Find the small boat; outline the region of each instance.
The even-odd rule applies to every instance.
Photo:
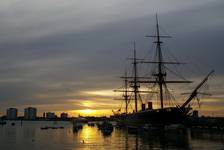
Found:
[[[92,126],[92,127],[96,125],[92,122],[88,122],[88,126]]]
[[[82,129],[83,127],[82,123],[75,123],[77,124],[73,124],[73,128],[76,127],[74,128]]]
[[[73,132],[77,132],[79,130],[83,128],[83,124],[79,122],[74,121],[73,124]]]
[[[0,120],[0,125],[5,125],[6,123],[6,121]]]
[[[48,127],[51,129],[58,129],[58,127]]]
[[[100,129],[104,136],[105,135],[110,135],[112,133],[113,129],[113,125],[108,121],[104,121],[101,125]]]
[[[103,125],[99,122],[97,122],[96,125],[99,130],[101,129],[101,125]]]
[[[104,136],[106,136],[111,135],[111,134],[113,130],[101,130]]]
[[[46,130],[50,127],[40,127],[41,130]]]
[[[82,126],[73,126],[73,132],[77,132],[84,127]]]

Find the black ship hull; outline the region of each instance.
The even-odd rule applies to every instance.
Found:
[[[170,108],[160,109],[155,109],[140,111],[135,113],[116,115],[115,117],[117,121],[121,124],[128,126],[142,126],[146,124],[157,125],[163,125],[178,124],[182,124],[186,119],[189,113],[190,109],[182,109],[175,107],[168,107]]]

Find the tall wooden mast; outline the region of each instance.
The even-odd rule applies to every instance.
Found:
[[[160,102],[161,109],[165,108],[164,107],[164,102],[163,104],[164,98],[163,93],[163,89],[164,85],[166,88],[166,83],[191,83],[191,81],[169,81],[165,80],[166,75],[166,71],[164,65],[167,64],[171,64],[169,65],[176,64],[182,64],[178,62],[167,62],[163,60],[163,58],[161,46],[162,43],[161,38],[170,38],[170,36],[162,35],[160,35],[159,24],[158,18],[156,13],[156,35],[150,36],[145,36],[147,37],[151,37],[156,38],[156,41],[153,42],[156,43],[156,48],[157,54],[156,61],[140,61],[140,63],[150,63],[157,64],[157,72],[152,74],[155,78],[155,80],[141,81],[137,81],[140,83],[154,83],[158,84],[159,88],[159,92]]]
[[[137,84],[137,77],[138,79],[137,74],[137,65],[136,50],[136,46],[134,41],[134,55],[133,64],[134,78],[134,83],[133,87],[134,91],[134,96],[135,108],[135,112],[139,111],[138,110],[138,88],[139,86]]]
[[[156,33],[157,41],[154,42],[157,44],[156,48],[158,52],[158,73],[154,75],[157,76],[159,86],[160,100],[161,105],[161,109],[163,109],[163,88],[164,80],[164,76],[166,76],[165,72],[164,74],[163,71],[162,60],[163,62],[162,58],[161,45],[162,41],[161,43],[160,38],[159,27],[157,13],[156,16]]]
[[[125,101],[125,112],[127,115],[128,111],[128,104],[129,100],[128,89],[128,84],[127,71],[125,71],[124,85],[124,89],[125,88],[123,96]]]

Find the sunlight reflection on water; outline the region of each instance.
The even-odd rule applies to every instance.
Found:
[[[72,124],[69,122],[49,122],[37,121],[32,122],[26,121],[21,127],[20,122],[16,122],[16,126],[11,126],[9,122],[6,126],[0,126],[0,149],[3,150],[89,150],[93,149],[100,150],[115,150],[119,149],[130,150],[128,149],[135,150],[160,149],[166,149],[170,150],[179,149],[224,149],[224,134],[213,133],[189,132],[182,134],[171,133],[167,134],[149,134],[143,133],[138,135],[134,134],[130,134],[123,130],[115,129],[112,134],[108,136],[104,136],[101,132],[97,127],[91,127],[87,125],[84,125],[83,129],[77,132],[73,133],[72,128]],[[42,130],[39,128],[44,126],[64,126],[64,129],[54,129]]]

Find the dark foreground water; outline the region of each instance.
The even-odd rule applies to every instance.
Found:
[[[113,133],[109,136],[105,136],[95,127],[90,127],[85,124],[83,129],[76,133],[73,133],[71,123],[67,122],[51,122],[37,121],[35,122],[27,121],[21,126],[20,122],[16,122],[16,126],[11,126],[10,122],[4,126],[0,126],[0,150],[93,150],[117,150],[121,149],[128,150],[145,150],[149,149],[158,150],[162,149],[165,150],[193,149],[198,150],[224,150],[224,133],[213,133],[198,131],[189,131],[185,133],[172,133],[151,134],[147,133],[135,134],[128,134],[125,130],[114,129]],[[39,128],[47,125],[50,126],[64,126],[64,129],[54,129],[42,130]]]

